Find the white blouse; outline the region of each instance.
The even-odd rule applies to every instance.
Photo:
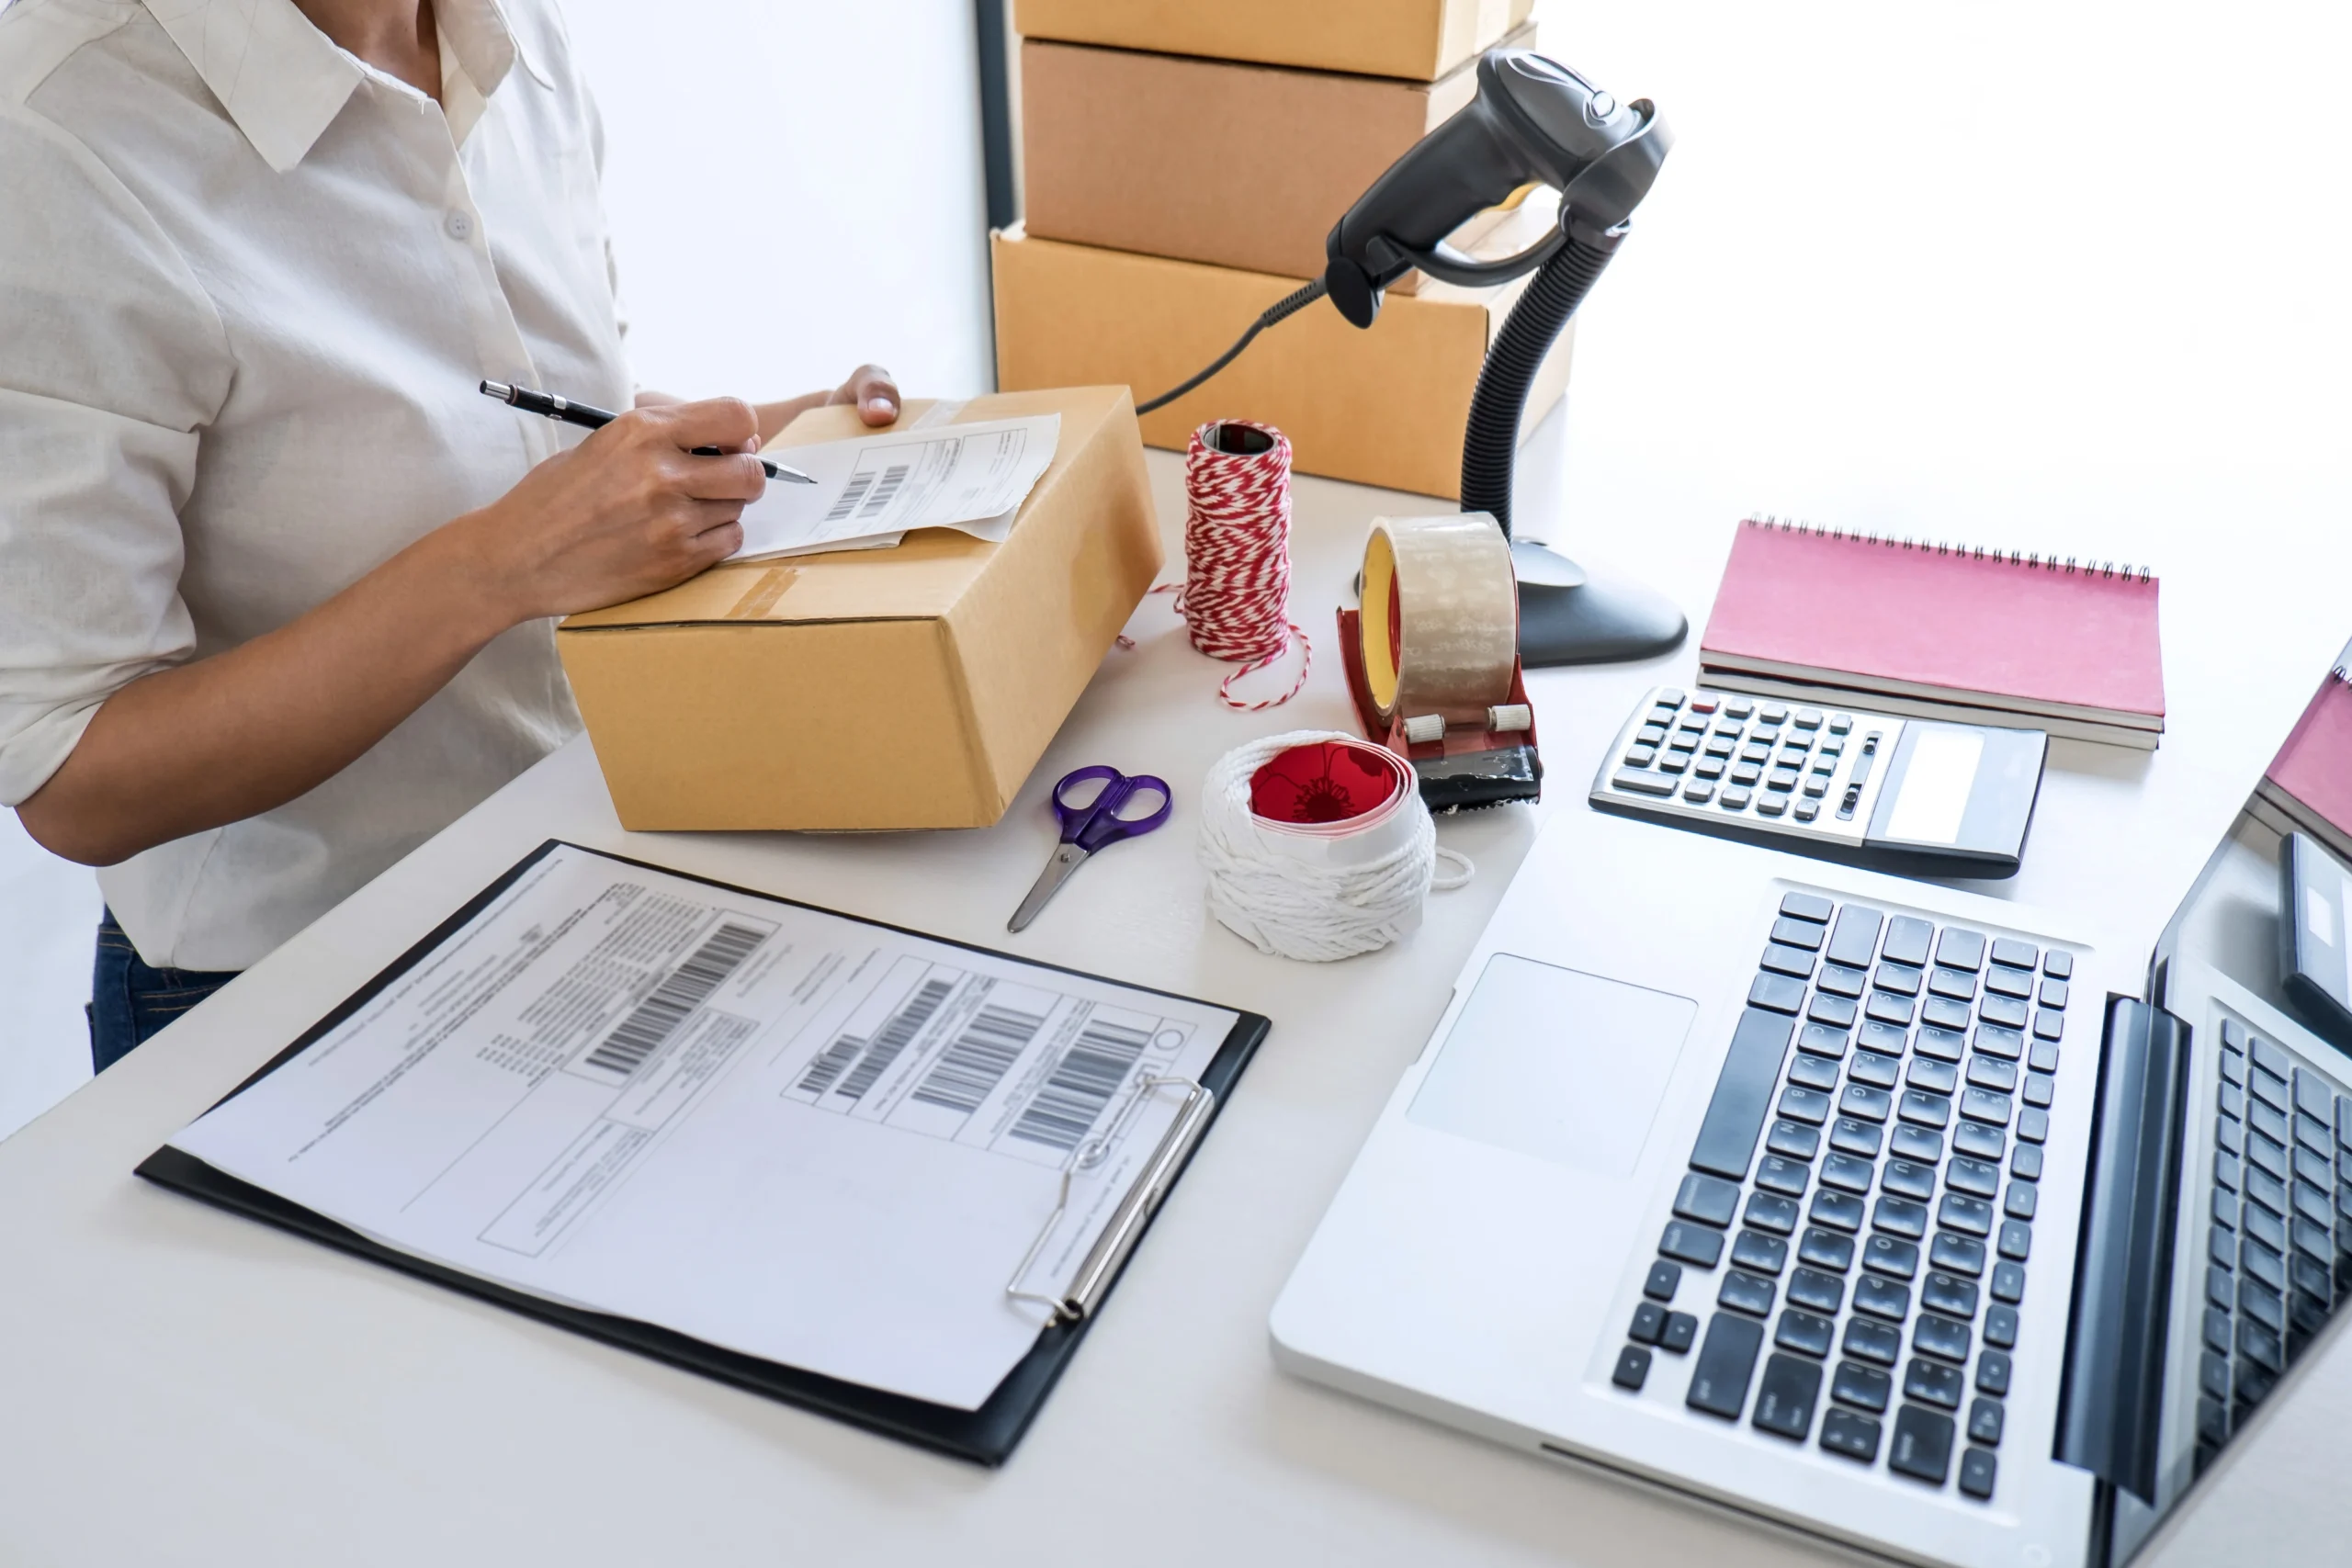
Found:
[[[632,397],[599,197],[601,129],[550,0],[437,0],[446,107],[337,48],[288,0],[21,0],[0,15],[0,803],[21,803],[55,773],[107,696],[142,673],[231,648],[298,617],[444,522],[493,501],[560,445],[557,426],[481,397],[484,377],[620,408]],[[98,874],[107,901],[149,964],[203,971],[247,966],[575,732],[580,724],[546,622],[535,622],[493,640],[443,690],[345,772],[277,811],[160,846]]]

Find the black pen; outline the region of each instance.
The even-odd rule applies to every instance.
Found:
[[[575,402],[560,396],[485,379],[479,384],[481,392],[527,412],[588,429],[601,428],[619,417],[610,411]],[[768,477],[805,484],[817,484],[815,478],[790,467],[762,457],[762,465]],[[724,455],[718,447],[703,446],[691,449],[695,455],[715,456]]]

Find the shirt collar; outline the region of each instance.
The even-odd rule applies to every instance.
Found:
[[[144,0],[147,6],[266,162],[281,174],[299,164],[368,73],[362,63],[333,42],[289,0]],[[516,41],[496,0],[436,0],[435,15],[445,62],[454,57],[482,101],[494,92],[519,57]],[[480,111],[476,103],[466,130]]]

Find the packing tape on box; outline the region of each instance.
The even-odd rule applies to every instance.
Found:
[[[1510,546],[1492,519],[1482,513],[1378,520],[1373,525],[1363,558],[1360,637],[1366,688],[1382,720],[1441,717],[1448,722],[1483,723],[1496,705],[1509,704],[1519,636],[1517,592]]]

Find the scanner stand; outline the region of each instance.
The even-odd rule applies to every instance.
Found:
[[[1596,575],[1536,540],[1515,537],[1510,545],[1518,584],[1521,661],[1529,668],[1645,660],[1670,652],[1681,644],[1687,633],[1687,619],[1670,600],[1637,581],[1609,575]]]

